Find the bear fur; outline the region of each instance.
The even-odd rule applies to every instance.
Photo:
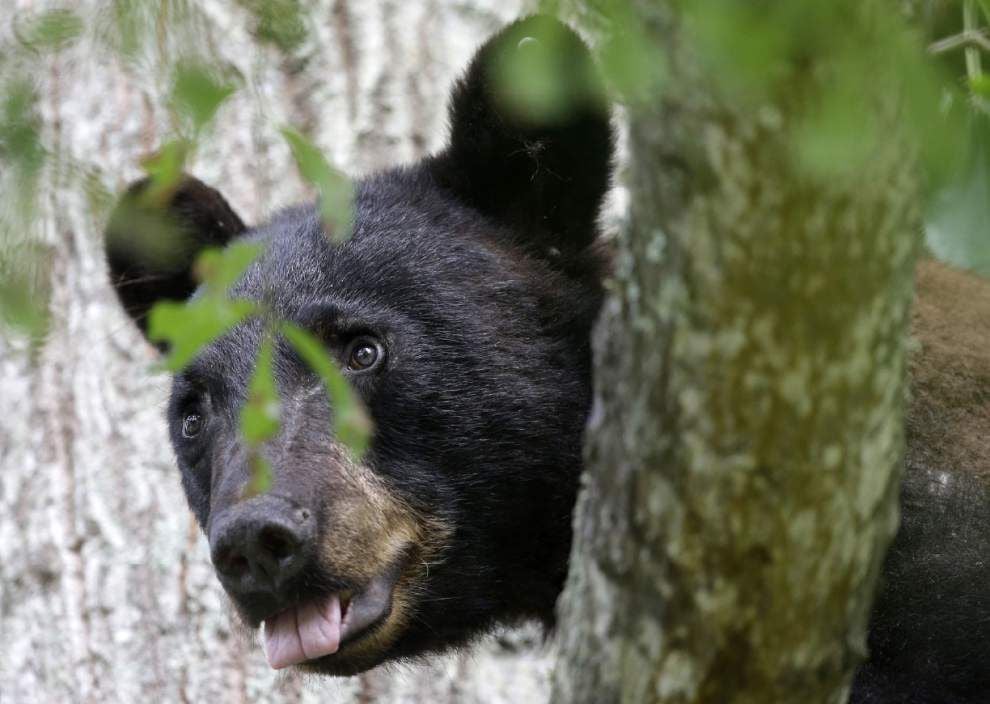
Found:
[[[352,595],[356,605],[369,584],[386,584],[390,597],[378,620],[341,642],[336,652],[300,663],[305,670],[342,675],[463,644],[497,624],[534,618],[550,626],[565,575],[591,383],[590,332],[602,300],[608,261],[597,238],[599,211],[612,176],[613,140],[609,111],[589,53],[578,36],[552,19],[532,17],[510,25],[483,46],[451,94],[451,143],[437,155],[357,181],[353,236],[343,244],[330,241],[313,204],[285,210],[265,224],[247,228],[214,189],[187,176],[160,202],[149,202],[147,180],[129,188],[106,230],[110,276],[123,306],[143,330],[150,306],[162,299],[187,299],[197,294],[191,264],[202,248],[241,239],[263,244],[264,251],[230,293],[264,303],[272,314],[310,330],[339,361],[376,425],[370,450],[360,463],[349,458],[330,433],[333,415],[313,373],[283,340],[275,348],[276,379],[283,402],[281,430],[264,450],[275,474],[268,504],[253,498],[253,514],[236,516],[251,471],[237,424],[265,325],[253,318],[206,347],[191,365],[176,375],[167,416],[188,502],[209,538],[217,567],[230,561],[231,524],[251,525],[281,511],[316,516],[296,549],[300,571],[266,591],[245,589],[241,576],[220,575],[245,623],[254,628],[288,608],[333,593]],[[990,599],[990,283],[927,260],[919,266],[906,471],[902,494],[902,526],[886,560],[870,632],[870,659],[856,675],[852,702],[985,702],[990,691]],[[555,114],[526,113],[492,67],[514,52],[542,51],[551,43],[566,74],[582,77],[564,90],[568,110]],[[147,259],[135,244],[154,214],[166,218],[180,236],[168,263]],[[383,357],[373,370],[348,371],[353,340],[364,340]],[[194,415],[206,430],[188,439],[184,421]]]

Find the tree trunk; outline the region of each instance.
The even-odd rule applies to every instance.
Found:
[[[554,677],[554,703],[844,702],[854,668],[863,656],[867,618],[883,550],[895,531],[897,486],[903,445],[905,343],[918,222],[910,155],[882,98],[871,117],[884,126],[870,144],[866,172],[829,181],[805,173],[793,157],[792,129],[802,115],[794,91],[779,91],[758,105],[727,99],[705,73],[674,2],[634,1],[635,26],[666,53],[663,99],[630,105],[630,223],[618,239],[613,291],[596,332],[596,390],[587,443],[586,480],[578,502],[570,576],[560,606],[560,657]],[[599,32],[611,31],[588,5],[580,2],[579,14]]]
[[[251,18],[235,0],[46,3],[41,0],[8,0],[0,12],[0,40],[13,43],[14,8],[22,17],[53,6],[73,7],[87,24],[83,40],[57,54],[39,56],[29,68],[37,84],[48,150],[39,229],[50,254],[53,317],[49,336],[35,355],[21,339],[0,336],[0,643],[0,699],[4,702],[335,702],[512,702],[545,700],[551,657],[532,632],[506,634],[463,656],[438,658],[416,668],[385,670],[346,680],[309,680],[272,673],[255,641],[236,630],[209,562],[205,543],[185,505],[163,421],[168,377],[150,370],[155,356],[120,310],[108,285],[101,245],[102,221],[84,197],[81,176],[88,169],[107,192],[115,192],[140,174],[139,159],[168,138],[171,116],[166,106],[171,65],[192,53],[240,73],[246,84],[224,107],[188,170],[221,189],[248,223],[308,197],[277,128],[287,122],[308,132],[336,164],[355,175],[417,157],[443,144],[447,91],[477,45],[521,9],[516,1],[323,0],[306,3],[311,24],[308,42],[288,56],[250,36]],[[114,40],[113,9],[132,5],[151,28],[148,41],[127,65],[104,46]]]

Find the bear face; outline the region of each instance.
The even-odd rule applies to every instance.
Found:
[[[271,316],[303,326],[323,343],[368,409],[375,427],[368,452],[358,461],[333,436],[333,412],[318,378],[285,340],[276,337],[273,367],[281,403],[280,432],[261,449],[272,470],[272,486],[258,497],[245,495],[252,464],[237,424],[267,323],[252,317],[208,345],[174,379],[168,410],[169,428],[187,499],[207,537],[219,579],[248,627],[264,626],[269,662],[329,674],[350,675],[381,663],[458,645],[497,623],[535,617],[548,625],[565,575],[571,534],[570,518],[581,467],[581,437],[590,399],[590,332],[601,301],[605,260],[596,241],[596,220],[610,177],[613,139],[608,110],[587,49],[576,35],[554,20],[534,16],[509,26],[481,48],[451,97],[451,142],[445,150],[419,162],[356,182],[353,234],[341,244],[328,238],[315,206],[293,207],[260,227],[246,228],[219,193],[189,176],[162,202],[148,203],[146,180],[131,186],[109,223],[106,244],[111,280],[125,309],[141,327],[155,301],[198,296],[191,265],[202,248],[246,240],[260,244],[262,252],[230,291],[230,296],[263,302]],[[514,108],[511,92],[497,76],[498,57],[534,51],[581,79],[568,86],[567,109],[538,115]],[[166,264],[143,256],[135,243],[150,237],[140,229],[156,215],[166,216],[181,233]]]

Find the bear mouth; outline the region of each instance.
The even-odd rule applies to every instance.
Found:
[[[329,660],[344,649],[370,635],[387,620],[392,611],[392,596],[396,578],[395,574],[385,574],[373,579],[360,593],[345,592],[333,593],[298,604],[263,620],[263,638],[265,654],[271,667],[276,670],[298,665],[310,665],[321,659]]]

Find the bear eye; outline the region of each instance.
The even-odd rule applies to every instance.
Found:
[[[378,366],[384,357],[384,350],[380,342],[370,337],[363,336],[354,339],[349,343],[345,355],[347,370],[355,372],[366,372]]]
[[[201,430],[203,422],[202,415],[194,412],[184,415],[182,426],[182,436],[187,439],[191,439],[197,436]]]

